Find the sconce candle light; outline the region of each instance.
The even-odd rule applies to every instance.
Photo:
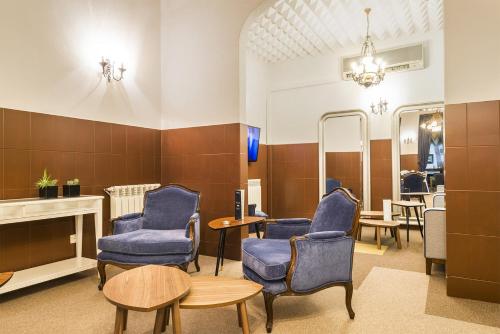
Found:
[[[125,69],[123,63],[118,69],[119,73],[120,72],[118,77],[115,76],[115,70],[114,63],[111,63],[109,59],[104,59],[104,56],[99,64],[100,64],[102,68],[102,72],[103,76],[107,79],[108,82],[111,82],[111,78],[112,79],[116,81],[119,81],[123,79],[123,73],[127,70]]]
[[[387,106],[388,104],[386,100],[382,100],[382,98],[380,98],[380,100],[378,104],[376,106],[372,101],[371,108],[371,112],[376,115],[381,115],[386,112],[387,112]]]

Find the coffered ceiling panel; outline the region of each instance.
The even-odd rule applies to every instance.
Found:
[[[248,42],[247,47],[267,62],[278,62],[310,55],[315,55],[328,51],[336,51],[345,47],[350,47],[361,44],[366,34],[366,18],[363,10],[369,6],[372,10],[370,16],[370,31],[374,40],[395,39],[426,32],[440,30],[443,24],[443,0],[278,0],[251,23],[248,32]]]

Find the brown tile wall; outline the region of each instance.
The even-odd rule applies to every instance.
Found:
[[[82,194],[96,194],[103,195],[103,188],[112,185],[146,183],[156,183],[160,181],[160,130],[149,129],[35,113],[0,108],[0,199],[20,198],[37,196],[37,190],[34,185],[46,166],[51,175],[62,184],[68,179],[80,178]],[[19,270],[75,256],[75,246],[69,243],[69,235],[74,233],[74,217],[0,226],[0,272],[10,270]],[[84,218],[84,256],[95,256],[93,217],[89,216]],[[109,218],[109,200],[105,197],[103,212],[103,234],[110,233]]]
[[[496,302],[500,302],[500,142],[500,101],[483,102],[449,105],[445,107],[446,151],[446,163],[445,167],[447,195],[447,295]]]
[[[370,140],[370,170],[371,192],[371,210],[382,210],[383,199],[392,199],[392,146],[391,139],[384,139],[382,140]]]
[[[325,152],[325,165],[326,177],[333,178],[342,182],[342,187],[350,189],[358,199],[362,197],[362,157],[361,152]]]
[[[261,199],[262,211],[268,213],[268,163],[267,154],[268,146],[264,144],[260,144],[258,158],[256,162],[248,162],[248,179],[261,179]]]
[[[162,183],[176,183],[201,192],[201,254],[216,256],[217,251],[218,233],[211,230],[207,225],[210,220],[221,217],[234,216],[234,190],[242,188],[247,189],[248,172],[247,143],[247,132],[246,125],[238,124],[224,124],[218,125],[168,130],[162,130]],[[238,260],[241,258],[241,238],[248,236],[248,228],[241,229],[230,229],[227,235],[225,257]]]
[[[400,158],[400,170],[418,170],[418,154],[409,154],[405,155],[401,155]]]
[[[268,172],[268,202],[270,215],[274,218],[306,217],[311,218],[314,214],[318,203],[319,193],[318,158],[318,143],[308,143],[306,144],[296,144],[274,145],[268,146],[268,163],[269,167]]]

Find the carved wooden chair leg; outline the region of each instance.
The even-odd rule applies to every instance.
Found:
[[[99,275],[99,282],[98,289],[101,290],[102,290],[104,285],[106,282],[106,270],[105,272],[106,263],[102,262],[98,260],[97,267]]]
[[[354,319],[355,315],[355,313],[352,308],[351,303],[353,291],[353,286],[351,281],[344,286],[346,291],[346,298],[345,296],[346,307],[348,311],[350,319]]]
[[[266,329],[267,333],[271,333],[272,332],[273,322],[273,302],[276,296],[270,293],[266,292],[263,291],[263,294],[265,303],[266,313],[267,314]]]
[[[199,250],[198,250],[195,257],[194,261],[197,273],[198,272],[200,272],[199,257]]]

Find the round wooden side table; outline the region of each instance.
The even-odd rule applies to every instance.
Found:
[[[126,329],[127,323],[128,310],[147,312],[157,310],[153,334],[160,334],[165,326],[165,316],[168,308],[172,306],[173,333],[181,333],[181,329],[179,305],[179,300],[183,297],[188,294],[191,286],[191,281],[188,274],[176,268],[156,265],[148,265],[129,270],[121,273],[112,278],[104,285],[103,292],[108,301],[116,306],[115,333],[122,333]]]

